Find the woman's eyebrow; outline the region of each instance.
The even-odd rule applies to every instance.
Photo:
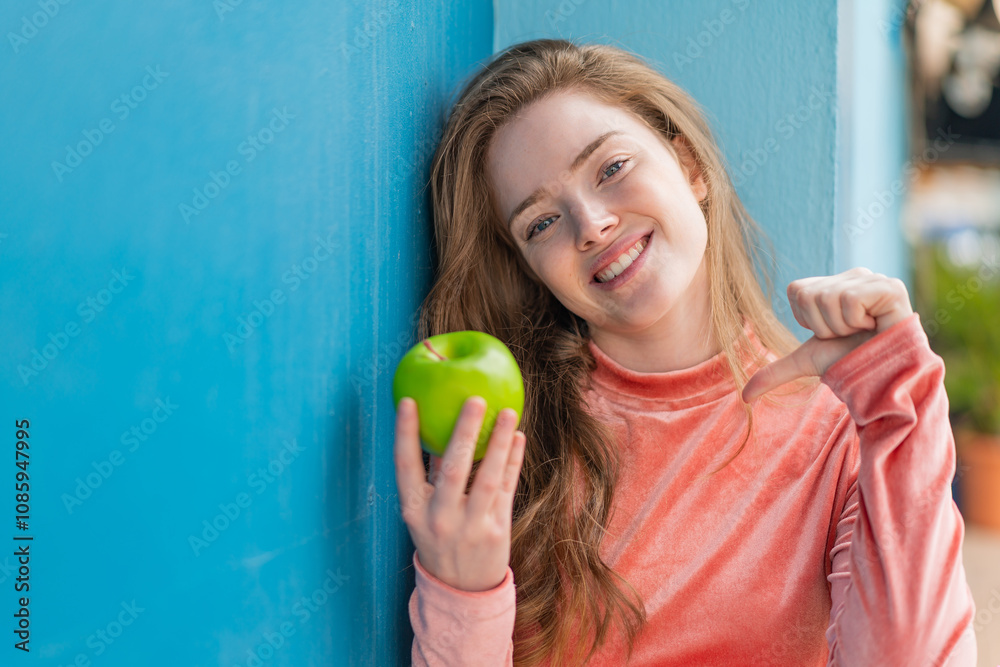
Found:
[[[585,162],[587,158],[603,144],[609,137],[624,134],[617,130],[611,130],[601,135],[587,145],[573,161],[568,172],[573,173]],[[542,186],[537,189],[515,208],[508,218],[508,228],[510,228],[513,221],[518,215],[531,206],[538,202],[547,191],[546,187]]]

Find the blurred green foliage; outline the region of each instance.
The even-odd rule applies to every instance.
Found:
[[[977,265],[960,267],[950,260],[946,242],[925,243],[915,248],[914,267],[915,303],[932,348],[945,362],[945,384],[953,419],[983,433],[1000,434],[1000,270],[996,257],[986,258]]]

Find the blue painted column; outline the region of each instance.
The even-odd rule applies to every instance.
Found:
[[[0,89],[3,93],[0,164],[0,417],[0,606],[4,618],[0,665],[388,665],[408,660],[411,635],[404,607],[413,587],[412,547],[400,518],[392,460],[391,370],[413,337],[413,313],[431,283],[426,172],[450,91],[473,63],[489,55],[493,9],[487,1],[427,4],[404,0],[281,3],[228,0],[158,3],[19,1],[0,6]],[[17,610],[15,537],[31,537],[28,602],[29,653],[13,647]],[[23,529],[16,526],[14,485],[19,469],[27,483]],[[24,470],[14,467],[18,437],[23,444]]]
[[[840,67],[839,100],[838,221],[841,232],[834,237],[839,271],[859,265],[911,282],[908,248],[899,223],[901,208],[916,161],[908,159],[907,77],[903,33],[907,0],[872,0],[868,2],[845,0],[840,3],[840,34],[838,57]]]

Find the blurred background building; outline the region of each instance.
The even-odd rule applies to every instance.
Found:
[[[1000,664],[1000,389],[1000,19],[1000,0],[934,0],[912,3],[907,10],[906,23],[909,68],[912,163],[900,221],[912,255],[913,297],[933,349],[945,359],[947,388],[959,460],[952,490],[966,523],[965,564],[977,606],[976,625],[981,666]]]

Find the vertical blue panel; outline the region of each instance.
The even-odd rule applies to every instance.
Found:
[[[646,0],[624,3],[546,0],[499,0],[494,43],[498,49],[518,41],[546,36],[614,44],[638,53],[687,90],[702,105],[727,160],[741,200],[774,242],[780,269],[775,279],[776,311],[800,338],[808,333],[795,322],[785,300],[785,288],[792,279],[835,272],[836,129],[838,4],[833,0],[810,3],[744,0],[708,0],[701,2],[666,2]]]
[[[834,236],[838,246],[838,271],[859,265],[909,282],[910,261],[899,221],[902,202],[908,185],[908,169],[913,163],[905,164],[907,137],[906,98],[906,56],[903,45],[903,29],[907,0],[875,0],[864,2],[845,0],[840,3],[841,40],[840,44],[841,94],[838,102],[841,121],[840,162],[839,232]]]
[[[412,314],[430,283],[429,232],[424,180],[448,92],[490,48],[493,9],[487,1],[431,4],[408,1],[283,3],[246,0],[69,3],[17,0],[0,6],[0,77],[4,121],[0,126],[0,371],[0,606],[4,618],[0,665],[388,665],[407,660],[411,635],[404,605],[413,585],[411,546],[399,516],[392,462],[391,371],[412,338]],[[30,512],[23,531],[15,526],[15,420],[30,419]],[[13,648],[14,614],[21,594],[30,599],[30,654]],[[15,537],[30,537],[30,592],[16,593]]]

